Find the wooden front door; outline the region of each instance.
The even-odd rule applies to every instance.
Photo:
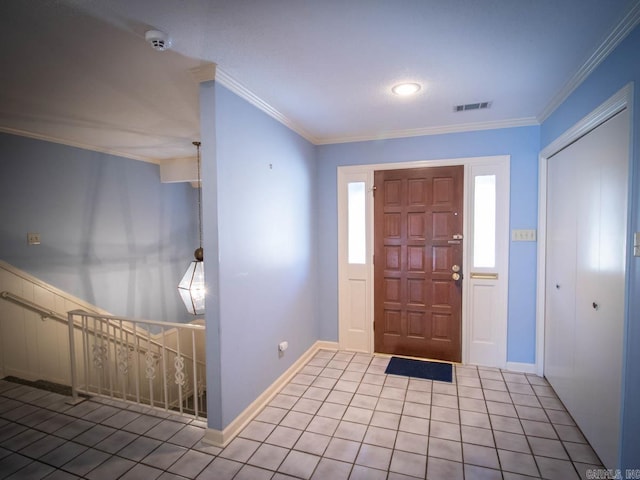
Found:
[[[374,324],[375,352],[386,353],[461,362],[461,313],[462,309],[461,280],[454,280],[453,274],[462,263],[463,191],[464,166],[375,171],[374,230],[374,291],[375,301]]]

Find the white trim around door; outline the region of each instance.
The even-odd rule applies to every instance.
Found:
[[[505,368],[507,363],[507,326],[509,239],[510,155],[463,158],[337,167],[338,199],[339,349],[374,353],[373,328],[374,296],[373,239],[374,235],[373,214],[373,184],[374,170],[384,170],[461,165],[465,167],[463,250],[462,363]],[[495,261],[493,265],[485,265],[474,259],[474,201],[477,178],[495,175]],[[363,254],[350,253],[350,215],[366,233],[357,239],[361,244]],[[350,205],[349,197],[350,184],[365,197]]]
[[[601,105],[574,125],[541,151],[539,155],[539,174],[538,211],[538,241],[537,264],[536,335],[536,374],[544,376],[545,326],[546,298],[545,294],[546,284],[546,261],[547,249],[546,245],[547,227],[547,186],[548,164],[549,158],[556,154],[626,108],[631,109],[633,105],[633,83],[629,83],[613,95]]]

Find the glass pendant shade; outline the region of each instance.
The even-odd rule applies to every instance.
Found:
[[[205,292],[204,265],[203,261],[194,260],[192,261],[178,286],[178,290],[183,301],[188,311],[192,314],[196,315],[203,314],[205,310]]]
[[[205,313],[205,297],[206,291],[205,287],[204,268],[203,260],[204,254],[202,246],[202,194],[200,168],[200,149],[201,143],[194,140],[193,145],[197,148],[198,200],[198,215],[199,247],[194,252],[195,261],[192,261],[178,285],[178,290],[184,304],[189,312],[194,315],[199,315]]]

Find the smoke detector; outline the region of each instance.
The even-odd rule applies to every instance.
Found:
[[[145,33],[145,38],[148,43],[150,43],[153,48],[158,51],[165,51],[171,47],[171,40],[169,36],[165,33],[161,31],[155,30],[150,30]]]

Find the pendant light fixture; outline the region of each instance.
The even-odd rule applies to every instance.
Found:
[[[205,291],[204,270],[202,240],[202,196],[200,166],[201,168],[200,151],[201,142],[194,141],[193,144],[197,149],[198,203],[199,246],[194,253],[195,260],[192,261],[178,286],[178,290],[183,301],[189,313],[196,315],[203,314],[205,310]]]

